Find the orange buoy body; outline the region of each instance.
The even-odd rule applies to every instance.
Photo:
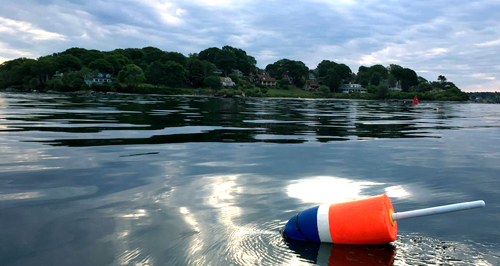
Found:
[[[419,103],[419,101],[417,95],[415,95],[413,101],[413,105],[418,105]]]
[[[380,195],[364,199],[327,205],[323,205],[309,209],[297,214],[296,216],[289,220],[284,229],[283,233],[285,237],[298,240],[307,240],[317,242],[321,242],[341,244],[383,244],[392,242],[396,239],[397,233],[397,222],[393,221],[391,216],[394,211],[392,204],[387,195]]]

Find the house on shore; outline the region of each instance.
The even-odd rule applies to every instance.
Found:
[[[232,87],[236,85],[232,80],[230,77],[220,77],[221,82],[223,87]]]
[[[402,91],[402,89],[401,82],[399,81],[396,82],[395,86],[391,86],[388,80],[386,80],[382,83],[385,84],[387,86],[389,91]]]
[[[367,89],[362,87],[360,84],[354,84],[348,83],[350,84],[343,84],[340,88],[343,94],[344,93],[350,93],[354,92],[363,93],[367,93]]]
[[[89,77],[85,79],[85,83],[89,85],[94,84],[99,84],[108,83],[112,84],[112,79],[111,81],[112,76],[111,74],[103,73],[99,73],[95,76]]]
[[[259,84],[265,86],[277,86],[277,82],[276,79],[273,78],[268,75],[263,74],[259,74],[254,78],[254,82],[258,83]]]
[[[236,69],[232,71],[234,72],[233,73],[237,75],[239,78],[244,77],[244,73],[241,71],[237,69]]]
[[[282,75],[282,80],[286,80],[290,83],[288,84],[293,84],[293,77],[291,77],[287,74],[286,73]]]
[[[303,89],[307,91],[315,91],[319,90],[320,86],[319,82],[315,81],[307,81],[304,86]]]

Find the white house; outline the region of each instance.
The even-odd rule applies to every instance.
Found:
[[[391,86],[388,80],[386,80],[385,79],[384,84],[387,85],[387,86],[390,91],[402,91],[401,81],[397,81],[394,87]]]
[[[224,88],[225,87],[231,87],[235,86],[235,84],[230,77],[220,77],[221,82]]]
[[[85,80],[86,84],[90,85],[95,83],[99,84],[108,83],[112,83],[112,79],[111,81],[112,76],[111,74],[103,73],[98,73],[97,76],[89,77]]]
[[[348,83],[350,84],[343,84],[340,89],[341,89],[343,93],[349,93],[356,92],[363,93],[367,93],[367,89],[362,87],[360,84],[354,84]]]

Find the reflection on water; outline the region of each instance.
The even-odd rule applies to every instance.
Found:
[[[287,193],[289,197],[298,198],[307,203],[316,203],[323,204],[343,202],[353,200],[357,200],[373,196],[374,189],[372,187],[377,186],[383,186],[383,183],[379,183],[363,181],[356,181],[340,178],[322,176],[324,177],[308,178],[304,178],[297,181],[293,181],[287,188]],[[401,198],[411,195],[400,186],[393,186],[389,187],[385,187],[383,193],[392,198]],[[371,192],[367,193],[362,190]],[[369,190],[366,188],[372,188]]]
[[[126,95],[78,96],[0,93],[0,265],[392,265],[500,265],[500,214],[500,194],[498,188],[500,129],[500,107],[493,105],[442,103],[424,103],[416,107],[403,102],[347,101],[313,101],[270,99],[222,99]],[[396,211],[400,211],[481,199],[488,203],[485,209],[403,221],[398,225],[399,239],[391,245],[373,247],[324,245],[285,242],[278,231],[299,211],[321,204],[357,199],[384,193],[390,196]]]
[[[322,244],[292,240],[288,240],[287,245],[304,260],[318,265],[339,266],[352,266],[359,265],[382,266],[389,266],[393,265],[394,260],[396,253],[396,248],[391,245],[376,245],[372,246],[354,245],[344,245]]]

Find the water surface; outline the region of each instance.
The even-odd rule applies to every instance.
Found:
[[[423,103],[415,107],[408,102],[290,100],[276,99],[229,99],[120,95],[74,96],[64,95],[0,93],[0,265],[392,265],[500,265],[500,184],[498,180],[500,165],[500,106],[462,103]],[[398,224],[398,240],[390,245],[365,247],[285,242],[277,232],[297,212],[320,204],[361,198],[387,192],[398,211],[483,199],[488,205],[482,209],[403,221]]]

